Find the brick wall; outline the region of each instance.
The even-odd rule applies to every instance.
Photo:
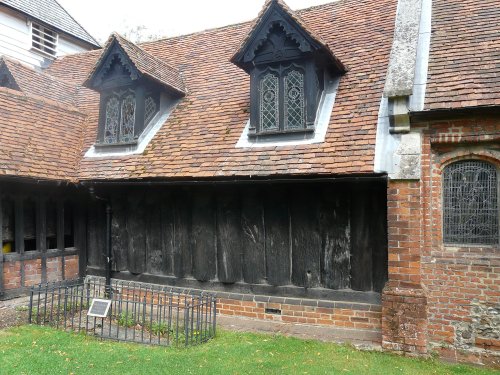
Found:
[[[279,300],[279,297],[256,296],[249,296],[241,295],[249,300],[223,298],[219,298],[217,306],[219,314],[244,317],[298,324],[326,325],[341,328],[364,330],[381,330],[381,305],[349,303],[328,301],[307,300],[293,299],[287,298],[286,303],[274,302],[268,302],[271,300]],[[271,309],[274,313],[270,312]]]
[[[482,159],[500,167],[500,118],[484,116],[416,123],[412,125],[413,129],[422,132],[422,181],[390,181],[388,190],[389,270],[389,281],[383,294],[383,346],[389,349],[423,353],[427,350],[438,351],[441,355],[453,360],[500,365],[500,246],[444,246],[442,232],[442,169],[451,162],[468,159]],[[415,341],[415,346],[404,346]],[[415,300],[411,293],[417,294]],[[419,333],[414,333],[417,326]]]
[[[7,297],[12,297],[23,294],[29,287],[45,282],[50,282],[68,280],[73,280],[79,278],[79,259],[78,255],[69,255],[64,258],[64,263],[61,256],[49,257],[46,260],[46,275],[44,279],[43,264],[41,257],[33,259],[21,259],[20,254],[15,254],[14,257],[5,257],[3,265],[3,289]]]
[[[427,353],[427,295],[425,290],[421,285],[421,254],[423,213],[422,206],[422,184],[417,181],[390,181],[388,187],[388,270],[389,280],[382,294],[382,347],[388,350],[410,353],[423,354]]]

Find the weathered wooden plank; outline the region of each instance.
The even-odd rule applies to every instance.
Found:
[[[128,269],[128,240],[129,242],[127,226],[127,197],[121,191],[113,194],[111,201],[112,212],[111,231],[112,241],[111,239],[113,260],[112,265],[112,271],[124,271]]]
[[[193,264],[190,238],[191,228],[191,197],[188,191],[181,190],[176,192],[174,195],[174,238],[173,245],[174,273],[176,277],[181,278],[191,276],[193,273]]]
[[[106,227],[105,208],[102,202],[93,200],[89,202],[88,208],[89,206],[87,229],[88,227],[87,235],[88,253],[88,265],[90,266],[102,268],[104,269],[105,263],[104,255],[105,251],[105,233]]]
[[[75,246],[78,250],[79,258],[79,271],[80,277],[86,276],[87,264],[87,240],[86,236],[87,230],[86,220],[87,214],[87,202],[85,201],[78,200],[75,206]]]
[[[216,220],[214,199],[212,193],[206,189],[195,189],[193,195],[191,242],[193,258],[193,276],[200,281],[207,281],[215,278],[217,273],[216,266]]]
[[[129,239],[127,263],[129,271],[133,274],[140,274],[146,272],[146,238],[145,221],[146,223],[148,213],[144,203],[143,192],[135,189],[128,194],[128,204],[129,208],[127,218],[127,224]]]
[[[368,193],[373,197],[370,201],[371,205],[370,213],[371,217],[370,222],[371,226],[372,250],[373,274],[373,290],[377,292],[381,292],[385,285],[388,279],[387,229],[387,191],[385,183],[381,186]]]
[[[162,274],[163,270],[164,256],[162,246],[162,240],[161,236],[162,232],[161,223],[161,205],[159,201],[159,195],[149,191],[146,195],[145,204],[145,209],[147,213],[146,219],[144,223],[145,224],[146,238],[146,257],[147,271],[152,274]]]
[[[329,186],[322,189],[321,198],[322,198],[318,209],[320,222],[322,242],[322,283],[323,287],[333,289],[345,289],[350,287],[350,278],[351,236],[349,204],[349,194],[344,190]]]
[[[174,248],[175,230],[174,232],[175,224],[175,207],[172,195],[168,192],[163,192],[161,195],[161,235],[163,260],[162,269],[162,274],[170,276],[174,275]]]
[[[266,267],[265,244],[264,209],[262,194],[254,188],[249,188],[242,191],[241,215],[241,244],[243,255],[243,278],[246,283],[257,284],[262,284],[266,283]]]
[[[318,202],[313,189],[303,187],[293,189],[290,195],[291,228],[292,250],[292,284],[298,286],[310,288],[320,286],[321,282],[321,236],[319,231],[318,208]]]
[[[61,262],[61,276],[62,280],[66,280],[65,263],[65,256],[64,251],[65,247],[64,238],[64,231],[65,227],[64,222],[65,218],[64,211],[64,203],[60,198],[57,202],[57,248],[62,251]]]
[[[218,277],[221,282],[226,283],[233,283],[241,280],[242,276],[242,267],[241,263],[242,257],[241,236],[240,232],[241,228],[240,222],[241,218],[239,198],[235,190],[228,189],[224,189],[218,191],[217,204],[217,261]]]
[[[46,240],[47,229],[46,224],[46,202],[44,198],[39,196],[37,197],[36,206],[36,249],[42,253],[41,262],[41,282],[43,283],[47,282],[47,275]]]
[[[351,286],[353,290],[364,291],[368,291],[372,290],[372,241],[370,228],[373,218],[370,211],[371,206],[370,204],[373,197],[364,190],[357,189],[353,189],[351,203],[351,252],[352,256],[351,261]]]
[[[0,188],[0,297],[2,297],[4,292],[4,255],[2,250],[3,248],[3,218],[4,214],[3,201],[3,195],[1,187]]]
[[[266,192],[265,207],[265,219],[266,249],[267,279],[269,284],[274,285],[288,285],[291,281],[291,276],[290,274],[291,268],[290,229],[290,220],[287,196],[287,191],[283,188],[271,188]]]
[[[15,248],[16,252],[20,253],[24,253],[24,217],[23,200],[21,196],[17,196],[15,200],[15,211],[14,215],[15,225],[14,229],[15,235]]]

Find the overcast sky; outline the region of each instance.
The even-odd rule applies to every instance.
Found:
[[[172,1],[160,0],[58,0],[63,7],[93,36],[103,43],[112,31],[123,33],[137,26],[144,26],[148,29],[144,33],[159,36],[175,36],[254,19],[264,4],[265,0],[176,0]],[[284,0],[293,9],[300,9],[334,1],[332,0]]]

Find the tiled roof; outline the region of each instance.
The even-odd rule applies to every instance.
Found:
[[[86,116],[56,102],[0,87],[0,106],[1,110],[0,125],[0,177],[26,177],[45,180],[75,181],[78,161],[80,156],[82,131]]]
[[[323,175],[372,174],[378,113],[393,35],[397,0],[370,2],[359,0],[345,0],[311,8],[298,13],[314,32],[320,33],[336,54],[350,69],[341,79],[325,142],[311,145],[257,148],[235,148],[249,116],[249,76],[229,61],[250,29],[252,24],[246,23],[179,37],[141,44],[141,48],[158,59],[167,60],[180,70],[189,92],[181,102],[141,155],[95,158],[82,158],[78,177],[83,180],[96,179],[196,178],[235,177],[318,174]],[[54,64],[48,71],[59,78],[67,75],[76,82],[91,71],[96,58],[93,53],[69,56]],[[91,111],[84,142],[85,151],[96,141],[98,106],[97,101]]]
[[[81,40],[91,44],[95,47],[100,47],[99,43],[55,0],[0,0],[0,3],[17,10],[42,22]]]
[[[496,0],[433,0],[433,20],[427,90],[425,106],[425,110],[442,109],[453,109],[465,107],[500,105],[500,2]]]
[[[161,60],[144,51],[133,43],[124,38],[117,33],[113,33],[108,40],[98,61],[95,63],[94,68],[90,73],[84,84],[85,85],[89,82],[94,73],[98,70],[104,59],[106,58],[108,49],[112,46],[114,41],[116,41],[130,59],[139,72],[162,84],[167,85],[168,87],[181,94],[186,94],[186,89],[179,71],[164,61],[169,59]]]
[[[269,10],[273,3],[277,3],[301,28],[304,32],[308,34],[311,39],[318,43],[325,52],[332,60],[340,71],[343,72],[347,69],[343,64],[334,54],[326,42],[317,32],[310,28],[304,20],[300,17],[298,13],[289,8],[288,5],[281,0],[266,0],[266,1],[262,9],[250,28],[245,38],[241,42],[235,53],[231,59],[233,62],[239,54],[242,53],[245,47],[252,35],[259,27],[266,12]]]
[[[76,109],[76,98],[77,88],[74,86],[59,80],[49,75],[34,69],[33,67],[27,66],[15,60],[4,57],[0,57],[0,71],[4,67],[8,70],[22,93],[43,97],[64,104],[68,105]]]

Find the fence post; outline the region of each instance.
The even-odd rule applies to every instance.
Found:
[[[213,301],[213,306],[214,304],[213,313],[213,337],[217,336],[216,335],[216,318],[217,302],[217,298],[213,296],[212,295]]]
[[[185,297],[184,310],[185,337],[185,345],[187,348],[189,341],[189,302],[187,301],[187,297]]]
[[[28,323],[31,324],[32,322],[32,313],[33,303],[34,287],[31,287],[30,291],[30,295],[29,310]]]

